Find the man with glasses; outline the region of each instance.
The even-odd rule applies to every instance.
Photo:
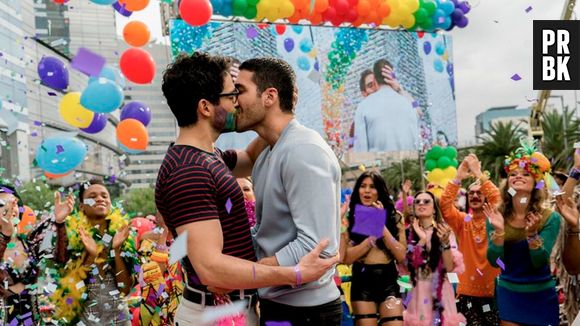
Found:
[[[354,130],[354,151],[359,152],[365,152],[414,150],[418,148],[419,131],[417,111],[414,107],[412,98],[404,91],[396,77],[392,64],[385,59],[378,59],[373,66],[374,78],[378,87],[377,91],[366,96],[358,105],[355,113]]]
[[[243,151],[221,151],[213,145],[221,133],[235,130],[235,112],[239,94],[228,71],[230,64],[226,58],[199,53],[182,55],[169,65],[163,76],[162,90],[180,128],[177,140],[168,150],[159,171],[155,193],[157,207],[174,237],[187,233],[187,259],[182,260],[186,276],[186,287],[175,318],[176,325],[214,325],[215,321],[202,319],[206,306],[218,305],[228,301],[247,300],[246,325],[257,325],[257,320],[255,308],[257,299],[256,288],[275,285],[288,287],[317,280],[338,262],[338,257],[323,259],[318,257],[328,242],[321,242],[293,266],[273,267],[256,263],[254,249],[242,191],[235,178],[249,175],[255,160],[266,144],[262,139],[256,139]],[[229,297],[224,296],[229,291]]]
[[[440,205],[444,219],[455,233],[460,251],[464,255],[465,272],[459,275],[458,294],[458,309],[466,318],[469,325],[499,325],[499,319],[497,310],[494,306],[494,281],[500,272],[498,268],[493,268],[487,259],[487,249],[488,245],[486,231],[486,217],[483,211],[483,206],[486,202],[493,207],[497,207],[502,199],[498,189],[481,170],[481,164],[475,154],[469,154],[460,165],[455,179],[447,185],[440,201]],[[469,176],[476,178],[476,182],[469,186],[467,194],[466,212],[459,211],[454,204],[455,199],[460,191],[461,182]]]

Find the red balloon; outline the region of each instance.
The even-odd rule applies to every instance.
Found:
[[[287,25],[276,25],[275,28],[276,32],[280,35],[283,35],[285,32],[287,27],[285,26]]]
[[[207,24],[210,20],[212,15],[213,9],[211,4],[209,0],[182,0],[179,6],[179,10],[181,17],[184,21],[190,25],[195,26],[201,26]]]
[[[53,0],[54,3],[61,4],[67,3],[69,0]]]
[[[139,48],[129,48],[121,56],[119,65],[122,72],[127,79],[137,84],[150,84],[154,78],[156,70],[156,66],[154,60],[148,52]]]

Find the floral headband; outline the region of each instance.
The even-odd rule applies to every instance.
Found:
[[[537,181],[544,179],[546,173],[549,173],[551,169],[551,162],[540,152],[539,152],[536,146],[536,141],[529,137],[522,137],[520,140],[521,147],[517,149],[508,156],[507,155],[504,164],[504,169],[508,174],[513,171],[519,169],[523,169],[530,173],[534,178]]]

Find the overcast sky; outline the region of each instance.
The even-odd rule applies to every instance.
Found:
[[[491,107],[513,105],[528,107],[533,103],[529,101],[538,97],[539,92],[532,89],[532,34],[533,20],[559,20],[566,0],[472,0],[472,11],[468,13],[469,25],[463,29],[456,28],[450,33],[453,37],[455,77],[459,143],[464,144],[474,142],[475,116]],[[160,38],[160,19],[158,11],[158,0],[153,0],[145,11],[135,13],[128,19],[117,14],[119,34],[128,20],[142,20],[147,22],[151,29],[154,38]],[[553,95],[564,95],[565,105],[575,108],[574,91],[554,91]],[[560,99],[552,98],[548,103],[553,104],[557,109],[561,109]],[[523,79],[515,82],[509,78],[516,73]],[[533,9],[527,13],[525,12],[530,5]],[[574,18],[580,11],[576,8]]]

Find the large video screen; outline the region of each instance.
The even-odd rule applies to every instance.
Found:
[[[183,52],[190,53],[197,50],[233,57],[241,61],[256,57],[270,56],[282,58],[291,64],[296,72],[299,90],[299,99],[296,111],[298,122],[321,133],[339,157],[348,152],[359,153],[416,151],[436,143],[444,146],[457,144],[457,133],[451,39],[448,35],[401,31],[292,25],[275,25],[214,21],[202,27],[192,27],[178,19],[171,22],[171,41],[173,56]],[[240,134],[223,134],[217,142],[220,148],[244,148],[256,135],[253,131]]]

